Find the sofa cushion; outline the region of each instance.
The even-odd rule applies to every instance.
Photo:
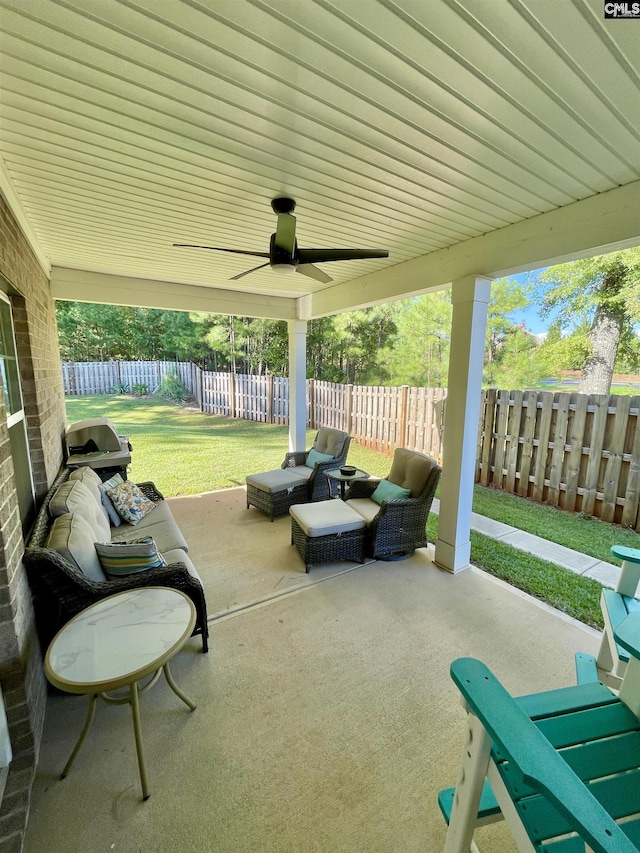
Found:
[[[400,486],[390,482],[386,479],[382,479],[372,494],[370,499],[380,505],[385,501],[397,500],[411,497],[411,489]]]
[[[297,468],[281,468],[252,475],[246,476],[246,483],[261,491],[271,494],[276,493],[293,488],[302,484],[302,475]],[[307,475],[304,475],[305,480],[312,473],[306,468]]]
[[[102,569],[94,544],[94,535],[90,525],[80,513],[66,513],[55,518],[44,547],[55,550],[79,571],[91,580],[104,583],[107,579]]]
[[[106,492],[118,513],[123,520],[133,525],[135,525],[151,512],[155,509],[155,504],[147,498],[139,487],[135,484],[129,481],[125,481],[108,490]]]
[[[423,490],[435,463],[427,456],[418,452],[409,450],[405,448],[397,448],[394,453],[393,463],[387,479],[394,484],[410,489],[412,498],[419,497]]]
[[[341,456],[347,436],[347,432],[327,427],[320,427],[313,444],[313,448],[322,453],[329,454],[333,459]]]
[[[152,536],[160,552],[166,556],[166,552],[175,549],[182,549],[185,553],[188,549],[186,541],[172,514],[168,504],[164,501],[160,501],[155,506],[155,510],[144,518],[134,526],[124,524],[116,529],[111,529],[111,541],[129,541],[144,536]]]
[[[102,569],[110,579],[115,579],[168,565],[158,550],[152,537],[148,536],[130,542],[104,543],[95,543],[95,547]]]
[[[113,527],[118,527],[122,522],[121,517],[117,511],[107,493],[108,490],[124,482],[123,477],[119,474],[115,474],[107,480],[101,483],[99,487],[102,504],[107,512],[110,522]]]
[[[99,506],[102,505],[100,492],[101,480],[99,476],[90,467],[83,467],[72,470],[68,479],[69,481],[78,480],[84,484],[90,491]]]
[[[327,462],[332,460],[335,457],[331,454],[319,452],[318,450],[312,449],[308,452],[305,464],[306,467],[313,469],[317,463]]]
[[[167,564],[170,566],[176,563],[184,563],[190,575],[201,582],[201,579],[194,565],[188,555],[181,549],[174,549],[174,550],[163,552],[163,556]]]
[[[78,513],[87,521],[92,531],[92,542],[110,540],[110,526],[107,514],[103,507],[98,505],[89,487],[80,480],[76,479],[66,481],[60,485],[49,502],[49,513],[53,519],[68,513]]]

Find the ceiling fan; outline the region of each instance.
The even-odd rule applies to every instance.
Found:
[[[295,208],[295,201],[287,197],[280,197],[272,200],[271,205],[278,218],[275,233],[271,235],[269,252],[259,252],[198,245],[173,243],[174,247],[199,248],[253,256],[268,259],[266,262],[234,276],[229,280],[237,280],[257,270],[269,265],[278,272],[292,273],[297,271],[323,283],[332,282],[331,277],[314,265],[315,263],[388,257],[389,252],[385,250],[351,249],[305,249],[299,248],[295,237],[296,219],[291,213]]]

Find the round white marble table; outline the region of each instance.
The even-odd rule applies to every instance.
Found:
[[[192,710],[197,706],[177,688],[169,669],[169,662],[188,640],[195,626],[196,610],[190,598],[178,590],[160,587],[146,587],[117,594],[101,600],[78,614],[59,631],[49,646],[45,659],[45,672],[50,682],[64,692],[89,695],[88,716],[78,741],[61,775],[66,777],[92,723],[98,696],[110,704],[130,704],[132,708],[134,731],[143,796],[146,801],[149,795],[140,726],[139,695],[154,685],[163,671],[171,690]],[[107,692],[127,687],[129,692],[122,697],[107,696]],[[140,690],[139,682],[150,675],[154,677]]]

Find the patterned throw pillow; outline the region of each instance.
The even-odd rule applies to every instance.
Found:
[[[133,525],[137,524],[140,520],[155,508],[155,504],[147,498],[137,485],[129,481],[125,481],[110,489],[108,489],[106,493],[112,502],[116,510],[123,520]]]
[[[380,505],[385,501],[404,499],[411,496],[411,490],[392,483],[385,479],[382,479],[371,496],[371,499]]]
[[[95,547],[101,566],[107,577],[113,580],[133,574],[168,565],[159,552],[152,537],[145,537],[128,542],[116,543],[95,543]]]
[[[107,480],[100,483],[99,487],[102,503],[108,514],[110,522],[113,527],[121,526],[122,520],[115,508],[107,493],[108,490],[124,482],[123,478],[120,474],[116,474]]]

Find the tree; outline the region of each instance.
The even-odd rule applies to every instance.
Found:
[[[541,303],[541,312],[544,317],[557,310],[556,321],[563,330],[587,321],[588,329],[586,344],[587,354],[583,364],[578,392],[589,394],[609,394],[614,370],[620,347],[630,350],[635,325],[640,321],[640,248],[634,248],[550,267],[539,275],[539,281],[548,286]]]

